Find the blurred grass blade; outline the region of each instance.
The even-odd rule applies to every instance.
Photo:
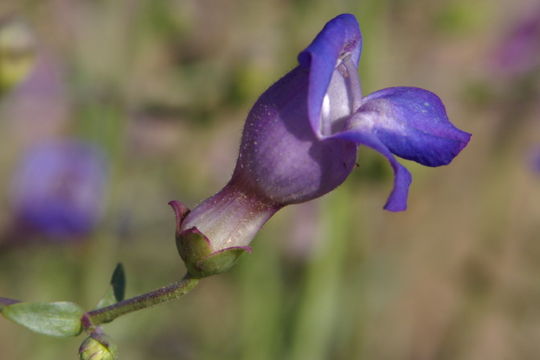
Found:
[[[113,272],[110,283],[110,286],[103,298],[97,303],[97,308],[101,308],[112,305],[118,302],[124,300],[125,295],[126,278],[122,263],[118,263]]]
[[[4,317],[35,332],[47,335],[61,337],[74,336],[78,335],[82,331],[81,318],[84,312],[78,305],[70,302],[55,302],[53,303],[17,303],[3,307],[1,312]]]
[[[294,360],[322,360],[331,358],[330,353],[332,346],[332,342],[336,340],[338,314],[340,306],[340,296],[343,292],[344,285],[342,280],[349,236],[348,231],[348,226],[351,222],[348,190],[345,186],[331,194],[324,200],[321,235],[323,238],[318,248],[313,255],[304,280],[304,288],[292,334],[289,359]]]
[[[283,287],[282,274],[278,248],[272,240],[273,235],[271,230],[264,232],[258,237],[257,250],[250,256],[242,260],[240,276],[241,277],[240,306],[243,315],[239,321],[242,353],[236,360],[272,360],[281,358],[280,346],[284,327],[284,314],[285,308],[283,298],[284,291]]]

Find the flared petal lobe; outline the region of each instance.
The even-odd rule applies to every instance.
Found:
[[[471,135],[462,131],[453,126],[448,119],[444,106],[436,95],[426,90],[409,87],[395,87],[378,91],[364,98],[361,106],[347,121],[343,131],[336,133],[332,137],[353,141],[358,144],[368,146],[385,156],[390,163],[394,172],[394,186],[384,208],[391,211],[402,211],[406,209],[409,186],[412,178],[407,169],[398,163],[394,155],[429,166],[439,166],[448,164],[467,144]]]
[[[392,168],[394,175],[394,181],[393,188],[384,207],[384,209],[397,212],[406,210],[409,187],[412,181],[412,177],[408,170],[398,162],[388,148],[374,135],[367,131],[363,131],[359,129],[351,129],[335,135],[334,134],[333,138],[345,139],[353,142],[359,144],[369,147],[383,155],[389,162]]]
[[[299,54],[298,59],[300,66],[308,69],[309,73],[308,96],[308,115],[311,126],[315,134],[320,138],[329,134],[333,122],[349,115],[354,111],[352,103],[361,97],[360,88],[349,81],[358,79],[356,70],[360,56],[362,44],[362,38],[358,23],[354,16],[350,14],[342,14],[329,21],[309,46]],[[350,61],[354,68],[354,74],[349,73],[351,69],[339,65],[345,60]]]
[[[427,166],[436,166],[447,165],[467,144],[471,135],[453,126],[448,119],[444,106],[439,98],[434,94],[424,89],[409,87],[397,87],[380,90],[364,98],[363,104],[355,115],[354,126],[363,131],[369,131],[374,135],[394,154],[405,159],[412,160]]]

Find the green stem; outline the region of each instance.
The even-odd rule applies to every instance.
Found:
[[[288,359],[293,360],[321,360],[331,358],[332,346],[339,341],[339,318],[342,305],[341,295],[346,285],[344,283],[344,264],[347,253],[347,247],[350,236],[348,229],[351,223],[350,197],[346,186],[330,194],[324,201],[321,220],[320,235],[324,238],[319,240],[319,246],[313,254],[305,277],[303,293],[296,316],[293,331],[290,337],[291,342]]]
[[[115,304],[88,312],[83,317],[83,325],[86,330],[94,326],[109,322],[125,314],[165,302],[175,300],[192,290],[198,284],[199,279],[190,278],[187,274],[183,279],[170,285],[161,288],[132,298],[121,301]]]

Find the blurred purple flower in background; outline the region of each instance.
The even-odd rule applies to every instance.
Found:
[[[105,160],[102,153],[95,147],[87,143],[71,140],[40,144],[30,149],[20,163],[15,171],[12,187],[11,200],[17,227],[21,232],[26,233],[43,235],[54,240],[62,240],[75,237],[83,237],[93,230],[100,217],[103,205],[104,192],[107,178]]]
[[[444,106],[436,95],[426,90],[409,87],[384,88],[363,98],[357,71],[362,45],[362,38],[358,24],[353,15],[343,14],[330,21],[307,48],[298,55],[299,65],[264,92],[249,113],[244,129],[238,160],[231,180],[221,191],[198,206],[182,220],[182,210],[177,207],[179,223],[177,238],[181,244],[183,239],[204,236],[213,254],[228,250],[246,247],[259,229],[274,213],[285,205],[304,202],[322,196],[340,185],[354,168],[358,145],[365,145],[381,153],[390,163],[394,172],[394,187],[384,208],[391,211],[401,211],[406,209],[411,176],[407,169],[397,162],[394,155],[429,166],[447,165],[467,144],[471,135],[454,127],[448,120]],[[181,256],[189,263],[189,251],[180,249]]]
[[[503,38],[495,53],[494,59],[497,70],[510,75],[523,74],[532,71],[540,65],[540,6],[529,12],[509,29]]]
[[[528,163],[528,168],[534,172],[536,174],[540,174],[540,146],[536,146],[530,149],[527,157]]]

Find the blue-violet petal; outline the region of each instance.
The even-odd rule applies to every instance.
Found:
[[[398,162],[390,151],[377,137],[370,133],[360,129],[352,130],[353,129],[334,135],[333,138],[345,139],[359,144],[367,146],[382,154],[391,164],[394,174],[394,181],[393,188],[384,207],[387,210],[396,212],[406,210],[409,187],[412,181],[412,177],[408,170]]]
[[[301,66],[309,69],[308,104],[308,114],[312,129],[317,136],[329,135],[328,131],[332,124],[321,124],[321,118],[323,110],[323,101],[327,92],[331,92],[327,98],[329,104],[325,104],[329,111],[338,112],[334,117],[348,116],[355,110],[348,107],[350,93],[348,89],[347,78],[351,75],[356,78],[357,74],[348,74],[346,69],[338,69],[338,65],[344,58],[349,57],[356,69],[358,65],[362,43],[362,38],[358,23],[354,16],[350,14],[342,14],[329,21],[309,46],[299,54],[298,59]],[[337,119],[328,119],[329,122]]]
[[[373,134],[394,154],[400,157],[414,161],[427,166],[439,166],[448,164],[467,144],[471,135],[455,127],[448,119],[444,106],[441,101],[435,94],[423,89],[411,87],[393,87],[374,92],[366,97],[355,115],[354,124],[349,127],[357,127],[365,131],[369,131]]]

